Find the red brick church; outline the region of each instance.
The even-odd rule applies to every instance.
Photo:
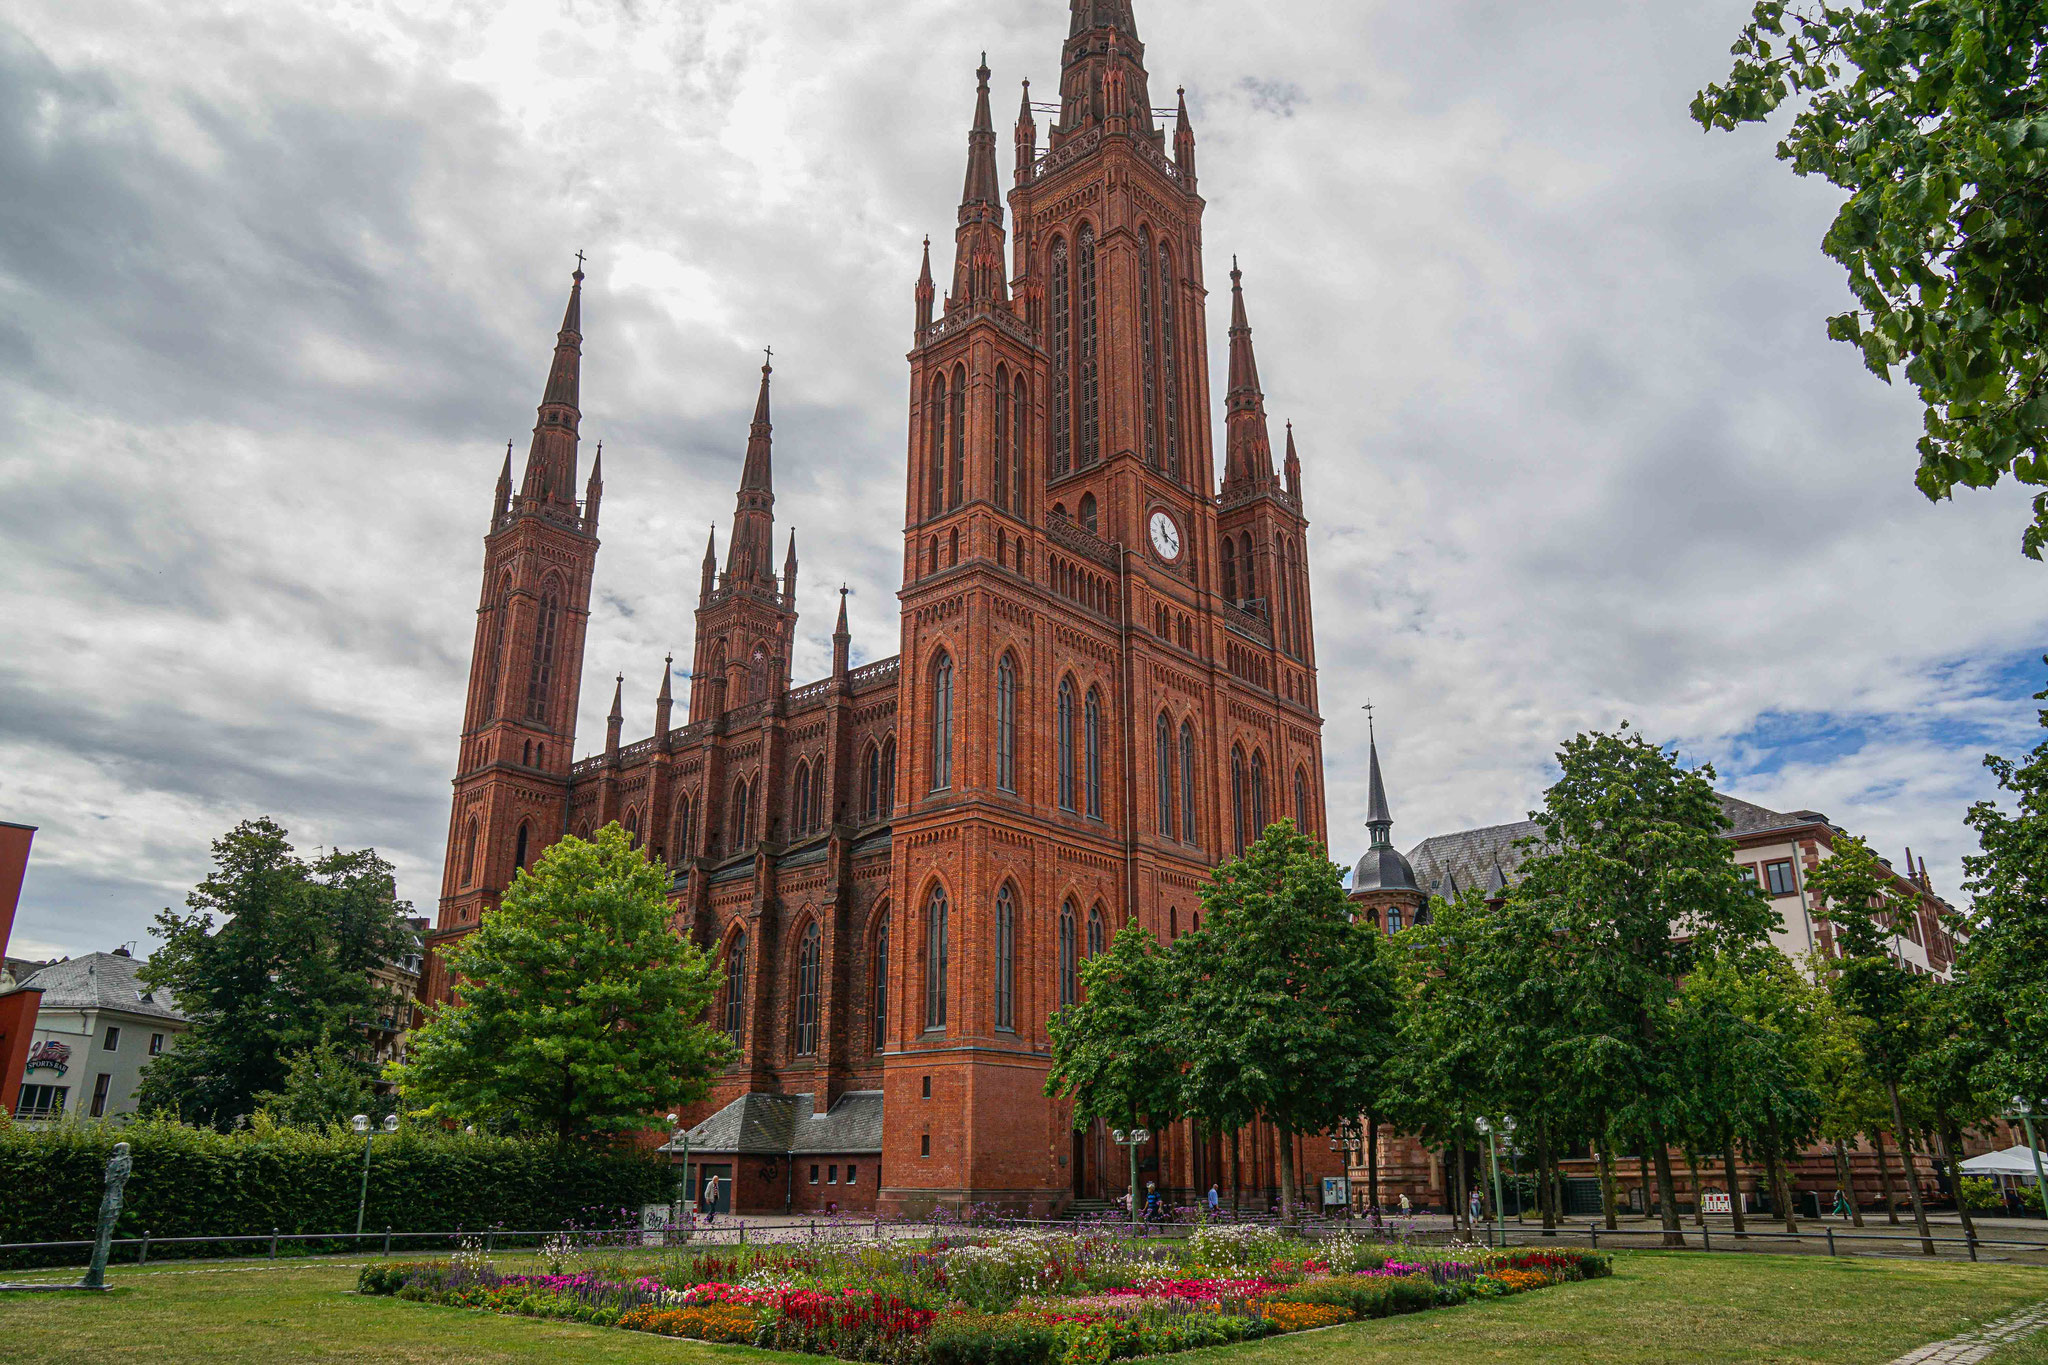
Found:
[[[987,68],[980,70],[950,282],[941,298],[927,258],[914,290],[899,655],[854,668],[842,600],[830,677],[793,686],[790,669],[800,590],[793,534],[777,575],[769,367],[763,366],[726,553],[704,552],[684,725],[665,674],[649,736],[625,743],[624,697],[616,690],[602,754],[572,758],[602,487],[599,452],[577,499],[583,274],[577,271],[524,469],[515,486],[509,450],[492,506],[434,950],[473,929],[515,875],[556,839],[617,821],[671,870],[677,919],[721,965],[717,1019],[741,1054],[693,1119],[692,1157],[747,1209],[840,1207],[914,1213],[978,1200],[1044,1212],[1121,1190],[1126,1161],[1101,1130],[1074,1133],[1066,1107],[1044,1097],[1048,1014],[1076,996],[1078,964],[1133,918],[1166,940],[1199,923],[1198,889],[1214,866],[1283,815],[1327,838],[1301,471],[1291,434],[1277,474],[1244,297],[1234,266],[1221,477],[1215,469],[1196,144],[1185,106],[1156,108],[1129,0],[1072,0],[1057,105],[1034,105],[1026,82],[1014,132],[1013,188],[1001,192]],[[1262,1202],[1278,1184],[1271,1129],[1226,1136],[1179,1123],[1140,1153],[1146,1178],[1185,1197],[1212,1184]],[[1344,1167],[1321,1137],[1298,1140],[1304,1193]],[[426,990],[447,995],[437,950]]]

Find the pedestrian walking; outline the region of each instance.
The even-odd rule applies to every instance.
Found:
[[[1399,1198],[1399,1202],[1401,1213],[1404,1218],[1409,1217],[1412,1213],[1412,1207],[1410,1199],[1407,1193],[1403,1192]]]
[[[1469,1209],[1470,1223],[1474,1228],[1482,1221],[1483,1205],[1482,1197],[1478,1189],[1474,1188],[1469,1193]]]
[[[1220,1195],[1217,1187],[1213,1182],[1207,1193],[1207,1205],[1209,1213],[1212,1217],[1218,1214],[1220,1207]]]
[[[1832,1211],[1833,1216],[1846,1220],[1853,1216],[1846,1192],[1838,1186]]]
[[[720,1184],[720,1179],[715,1173],[706,1180],[704,1188],[704,1200],[706,1208],[707,1224],[715,1224]]]

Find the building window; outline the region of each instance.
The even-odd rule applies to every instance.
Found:
[[[746,966],[745,968],[746,936],[743,931],[734,936],[727,955],[724,1021],[726,1032],[736,1046],[741,1043],[744,1030]]]
[[[1155,282],[1152,268],[1152,241],[1149,227],[1141,226],[1138,235],[1139,330],[1140,334],[1144,456],[1147,467],[1158,469],[1161,463],[1158,446],[1157,396],[1158,391],[1155,310]]]
[[[795,1050],[797,1055],[811,1055],[817,1052],[818,1037],[819,973],[820,935],[818,926],[814,920],[806,926],[800,941],[798,957],[795,1033]]]
[[[1764,870],[1768,893],[1774,897],[1796,894],[1797,886],[1793,862],[1789,860],[1766,863]]]
[[[1102,707],[1099,690],[1091,687],[1085,704],[1086,781],[1087,813],[1089,817],[1100,820],[1102,816]]]
[[[628,836],[629,848],[636,849],[640,846],[640,816],[637,808],[628,811],[624,823],[624,831]]]
[[[1241,748],[1234,747],[1231,754],[1231,784],[1234,842],[1237,856],[1242,857],[1246,849],[1246,827],[1247,807],[1245,785],[1244,756]]]
[[[1158,366],[1161,378],[1165,465],[1168,476],[1178,481],[1181,473],[1178,416],[1178,389],[1174,308],[1175,278],[1171,253],[1163,241],[1158,248],[1159,284]]]
[[[1314,831],[1310,816],[1311,804],[1309,785],[1305,768],[1297,767],[1294,784],[1295,816],[1297,826],[1305,834],[1313,835]]]
[[[880,1054],[887,1037],[888,989],[888,966],[890,927],[888,918],[884,916],[877,928],[872,959],[872,1004],[871,1035],[873,1051]]]
[[[994,976],[994,1024],[997,1029],[1014,1030],[1014,981],[1015,905],[1011,888],[1006,884],[998,893],[995,910]]]
[[[946,1028],[948,1015],[949,931],[949,904],[944,888],[934,886],[928,902],[927,913],[926,1029]]]
[[[1061,809],[1071,812],[1075,810],[1075,699],[1072,679],[1063,679],[1058,690],[1057,719],[1057,753],[1058,801]]]
[[[922,1098],[928,1100],[932,1098],[932,1081],[930,1075],[926,1075],[921,1078],[922,1082]]]
[[[839,1169],[837,1164],[830,1164],[827,1170],[827,1184],[836,1185],[839,1183]]]
[[[809,1184],[816,1185],[820,1183],[820,1165],[812,1163],[809,1169]]]
[[[1053,478],[1065,475],[1072,468],[1072,328],[1068,246],[1064,239],[1055,239],[1050,250],[1051,409],[1049,426],[1052,440],[1051,471]]]
[[[478,821],[473,816],[467,823],[465,838],[464,867],[462,884],[465,888],[474,884],[477,874],[477,859],[480,833]]]
[[[1028,414],[1027,391],[1023,378],[1015,380],[1012,397],[1011,428],[1013,499],[1010,506],[1016,516],[1023,518],[1027,516],[1026,482]],[[1023,572],[1023,548],[1021,540],[1018,547],[1018,570]]]
[[[1738,869],[1739,874],[1744,882],[1752,886],[1758,885],[1758,871],[1756,865],[1741,865]]]
[[[561,590],[559,581],[551,577],[544,586],[536,626],[535,642],[530,671],[526,711],[528,719],[538,721],[546,719],[547,694],[551,687],[558,635]]]
[[[678,867],[690,858],[693,810],[690,798],[685,795],[678,799],[672,824],[672,833],[668,860],[671,867]]]
[[[854,1164],[849,1164],[846,1169],[845,1180],[845,1185],[852,1185],[856,1183],[857,1175],[857,1166]]]
[[[732,852],[740,852],[750,844],[751,822],[751,795],[749,783],[744,778],[735,784],[730,822],[731,826]]]
[[[1174,740],[1172,723],[1169,716],[1163,711],[1157,718],[1155,729],[1155,781],[1158,829],[1161,836],[1168,839],[1175,838],[1174,780],[1173,769]]]
[[[1267,825],[1265,766],[1262,751],[1254,750],[1251,761],[1250,776],[1251,827],[1254,840],[1263,835]]]
[[[45,1120],[61,1117],[64,1111],[68,1087],[45,1085],[25,1085],[20,1088],[14,1118],[19,1119]]]
[[[1010,478],[1013,459],[1010,382],[1007,366],[999,364],[996,372],[995,395],[995,442],[994,465],[991,490],[994,503],[1001,510],[1010,511]]]
[[[1100,906],[1090,908],[1087,930],[1087,948],[1088,956],[1093,957],[1100,954],[1105,948],[1105,924]]]
[[[117,1051],[119,1043],[121,1031],[119,1026],[109,1025],[105,1030],[103,1041],[103,1050],[110,1052]]]
[[[512,579],[508,576],[502,579],[492,614],[493,624],[487,680],[483,697],[484,707],[482,719],[495,719],[499,714],[499,685],[510,612],[509,608],[512,589]]]
[[[1014,793],[1017,789],[1016,755],[1017,672],[1014,658],[1006,653],[999,664],[997,677],[996,716],[996,785],[1001,790]]]
[[[935,791],[949,788],[951,784],[953,697],[953,671],[949,655],[942,650],[937,656],[932,671],[931,741],[932,761],[931,789]]]
[[[1099,533],[1099,522],[1098,503],[1093,493],[1085,493],[1079,502],[1080,525],[1091,534]]]
[[[951,394],[949,479],[947,504],[948,508],[960,506],[964,497],[965,449],[964,445],[965,407],[967,384],[965,366],[958,366],[955,371],[953,390]],[[956,540],[955,563],[958,559]]]
[[[801,838],[806,834],[811,792],[811,770],[807,761],[799,761],[795,770],[793,784],[791,818],[793,837]]]
[[[942,373],[934,382],[931,394],[928,515],[937,516],[944,508],[945,458],[947,446],[946,422],[948,411],[947,379]],[[937,568],[935,557],[931,568]]]
[[[1387,929],[1390,934],[1399,932],[1403,929],[1401,908],[1397,905],[1390,905],[1387,910]]]
[[[921,1135],[921,1156],[928,1158],[931,1154],[931,1140],[929,1132]]]
[[[148,1051],[148,1055],[153,1056],[161,1055],[164,1049],[165,1035],[161,1033],[151,1033]]]
[[[1220,556],[1222,593],[1226,601],[1234,605],[1239,601],[1236,577],[1236,553],[1233,539],[1227,535],[1222,539]]]
[[[1065,1006],[1074,1004],[1078,999],[1078,951],[1076,918],[1073,904],[1069,901],[1062,909],[1058,926],[1059,978],[1060,1005]]]
[[[1191,845],[1199,842],[1196,813],[1196,739],[1191,721],[1184,721],[1180,729],[1180,779],[1182,830],[1185,841]]]
[[[110,1092],[112,1076],[108,1073],[100,1073],[96,1076],[94,1091],[90,1107],[89,1116],[95,1118],[105,1117]]]
[[[1079,432],[1077,459],[1080,467],[1092,466],[1100,457],[1099,424],[1099,379],[1097,345],[1096,244],[1092,225],[1084,225],[1077,235],[1076,329],[1077,333]]]

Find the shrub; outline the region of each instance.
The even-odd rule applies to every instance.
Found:
[[[1398,1276],[1363,1274],[1312,1281],[1276,1292],[1267,1300],[1268,1304],[1308,1304],[1340,1307],[1357,1318],[1378,1318],[1427,1310],[1445,1302],[1456,1302],[1464,1296],[1461,1286],[1443,1285],[1455,1296],[1445,1300],[1436,1282],[1421,1274]]]
[[[1329,1326],[1352,1320],[1352,1313],[1345,1307],[1333,1304],[1317,1303],[1276,1302],[1265,1306],[1262,1315],[1280,1331],[1289,1332]]]
[[[736,1305],[719,1303],[676,1308],[644,1307],[630,1310],[618,1316],[616,1325],[626,1329],[714,1342],[753,1344],[760,1320],[753,1310]]]
[[[1965,1176],[1959,1181],[1961,1201],[1966,1208],[1975,1211],[1987,1211],[2002,1208],[2002,1201],[1996,1181],[1991,1179]]]
[[[1052,1365],[1060,1344],[1058,1334],[1051,1324],[1018,1316],[969,1313],[944,1314],[934,1324],[925,1342],[930,1365]]]
[[[415,1273],[425,1272],[432,1268],[424,1263],[379,1262],[366,1265],[360,1270],[357,1289],[360,1294],[384,1296],[395,1295]]]

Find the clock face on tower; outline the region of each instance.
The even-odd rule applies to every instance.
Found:
[[[1181,555],[1181,535],[1179,527],[1167,512],[1160,510],[1152,513],[1149,522],[1149,530],[1152,547],[1161,559],[1168,562],[1175,562]]]

